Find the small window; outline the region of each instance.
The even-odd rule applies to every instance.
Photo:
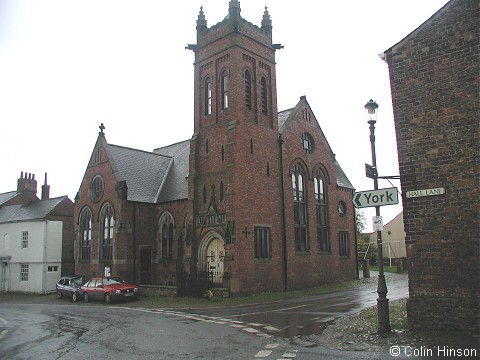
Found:
[[[224,162],[225,160],[225,150],[224,145],[222,145],[221,150],[221,161]]]
[[[22,231],[21,236],[21,248],[24,249],[28,248],[28,243],[29,235],[28,231]]]
[[[347,210],[347,206],[345,202],[344,201],[340,201],[338,205],[338,212],[340,217],[342,217],[346,216]]]
[[[103,178],[99,175],[98,175],[96,176],[95,176],[91,183],[90,190],[90,197],[92,201],[97,202],[100,200],[103,194],[104,186],[103,182]]]
[[[222,180],[220,183],[219,195],[220,193],[220,201],[223,201],[224,199],[224,184]]]
[[[208,154],[209,152],[209,141],[208,137],[205,141],[205,154]]]
[[[254,227],[255,257],[257,259],[271,259],[271,229],[266,227]]]
[[[266,167],[266,172],[268,178],[270,175],[270,165],[268,161],[267,160]]]
[[[48,266],[47,269],[48,272],[58,272],[58,266]]]
[[[342,257],[348,257],[349,255],[349,247],[348,232],[346,231],[340,231],[339,234],[339,255]]]
[[[312,154],[314,151],[314,143],[313,139],[311,135],[307,133],[304,133],[302,136],[302,146],[306,154]]]
[[[250,153],[253,154],[254,148],[254,142],[253,138],[250,138]]]

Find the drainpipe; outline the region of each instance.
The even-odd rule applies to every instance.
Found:
[[[284,171],[283,156],[283,145],[284,141],[281,134],[280,134],[278,139],[280,156],[280,174],[281,196],[281,223],[282,231],[281,229],[282,243],[282,252],[283,262],[282,267],[284,283],[283,285],[285,293],[288,289],[288,283],[287,260],[288,260],[287,255],[286,225],[285,197]]]
[[[44,232],[44,237],[43,258],[43,262],[42,281],[42,289],[44,294],[47,294],[46,283],[47,258],[46,260],[47,252],[47,229],[48,221],[49,220],[45,221]]]
[[[133,206],[134,213],[133,216],[133,283],[136,284],[136,204],[134,201]]]

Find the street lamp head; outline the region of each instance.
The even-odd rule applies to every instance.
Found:
[[[364,108],[365,107],[367,118],[369,122],[371,121],[376,122],[377,118],[378,110],[378,104],[374,101],[371,99],[365,104]]]

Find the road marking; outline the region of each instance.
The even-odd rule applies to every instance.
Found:
[[[260,350],[255,356],[255,358],[264,358],[269,356],[272,352],[273,351],[267,350]]]
[[[274,349],[278,347],[279,345],[279,343],[271,343],[273,344],[268,344],[264,347],[267,349]]]
[[[0,339],[2,339],[8,332],[8,330],[3,330],[0,334]]]

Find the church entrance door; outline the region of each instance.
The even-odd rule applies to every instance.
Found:
[[[223,281],[224,265],[224,257],[225,253],[224,244],[222,240],[216,237],[212,239],[207,248],[206,254],[206,258],[207,270],[210,274],[212,278],[214,284],[221,285]]]

